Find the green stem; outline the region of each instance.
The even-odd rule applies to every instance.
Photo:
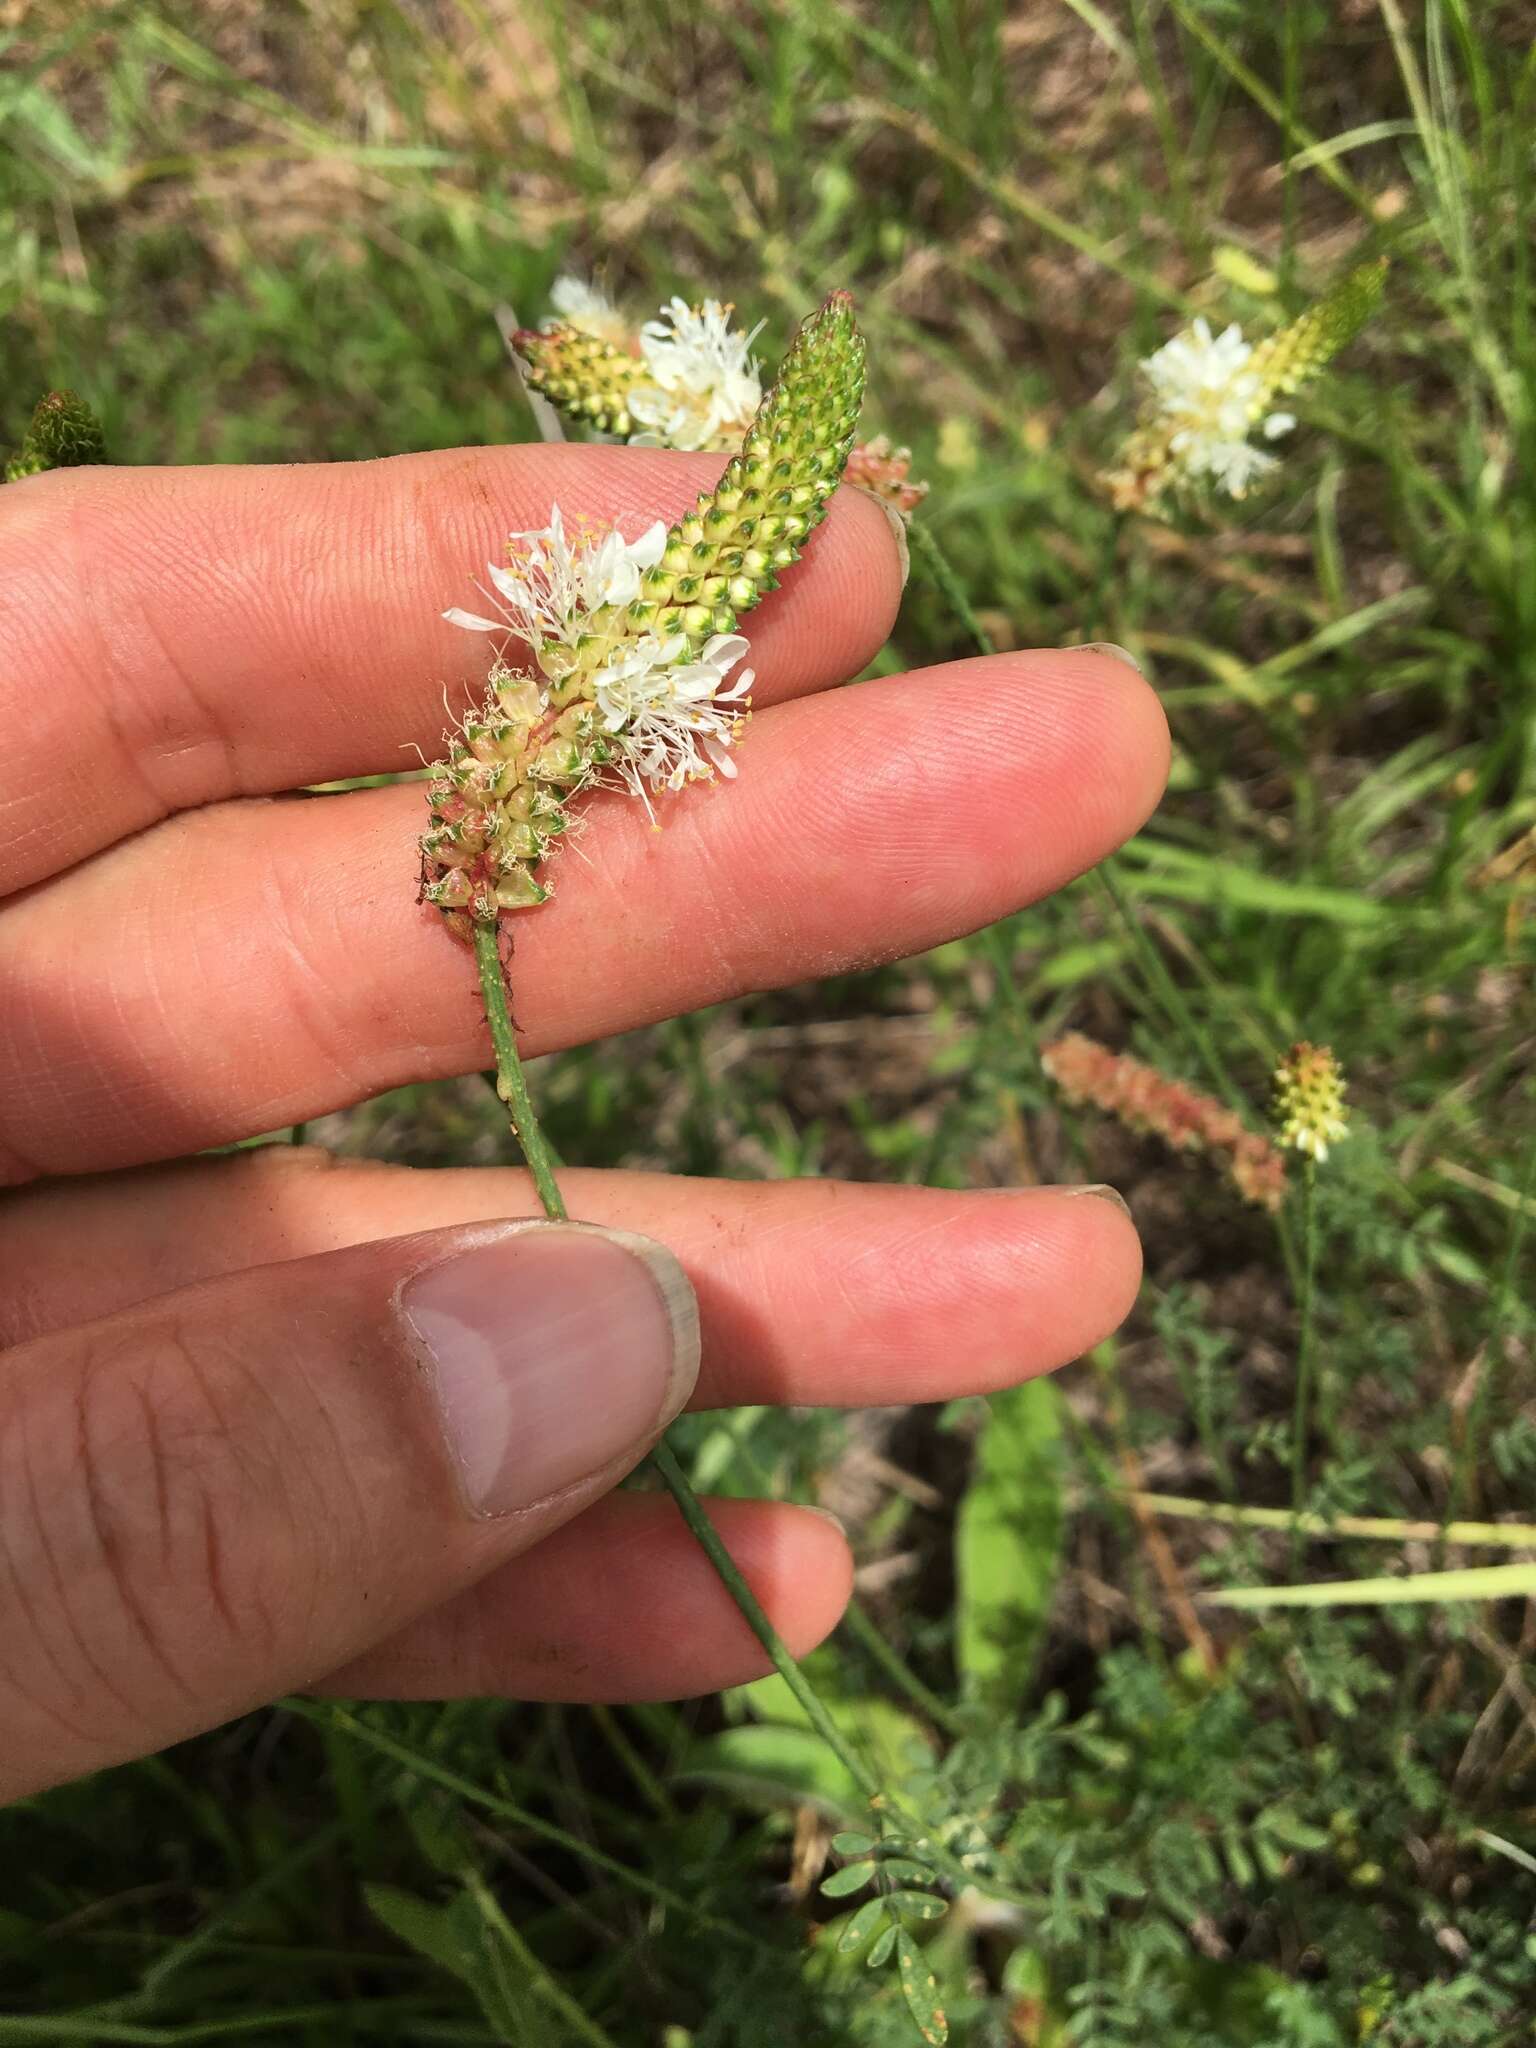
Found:
[[[554,1161],[538,1123],[517,1049],[508,1003],[497,922],[477,919],[474,926],[474,945],[486,1015],[495,1054],[498,1095],[506,1105],[547,1218],[567,1221],[568,1213],[554,1176]]]
[[[1318,1242],[1315,1161],[1308,1157],[1305,1162],[1302,1187],[1303,1266],[1300,1306],[1300,1322],[1292,1438],[1292,1486],[1291,1563],[1294,1572],[1301,1548],[1306,1480],[1306,1437],[1311,1386],[1315,1295]]]
[[[914,552],[920,556],[933,582],[950,606],[959,622],[981,655],[990,656],[997,651],[992,639],[980,622],[950,562],[926,523],[916,519],[909,529],[910,543]]]
[[[464,1872],[464,1883],[486,1922],[520,1964],[534,1998],[548,2005],[570,2031],[591,2048],[616,2048],[611,2036],[593,2020],[542,1963],[509,1920],[481,1875],[471,1868]]]
[[[1470,1408],[1446,1506],[1447,1523],[1458,1514],[1471,1495],[1482,1446],[1485,1425],[1495,1408],[1505,1322],[1514,1295],[1515,1283],[1536,1184],[1536,1129],[1527,1142],[1519,1195],[1514,1210],[1499,1287],[1490,1318],[1483,1367]]]
[[[881,1789],[849,1745],[816,1692],[782,1642],[704,1510],[670,1445],[663,1439],[652,1452],[652,1460],[687,1524],[766,1653],[815,1728],[868,1799],[879,1798]]]
[[[962,1734],[961,1717],[927,1685],[886,1638],[877,1624],[854,1597],[843,1618],[849,1631],[892,1682],[906,1694],[936,1725],[952,1735]]]
[[[1112,857],[1106,857],[1094,871],[1094,878],[1120,920],[1147,981],[1176,1025],[1182,1030],[1221,1095],[1239,1114],[1245,1110],[1245,1100],[1211,1039],[1195,1015],[1157,947],[1147,935],[1120,882]]]
[[[868,1799],[879,1797],[879,1787],[845,1741],[819,1697],[783,1643],[712,1525],[671,1447],[663,1439],[652,1452],[652,1460],[685,1521],[751,1629],[815,1727]],[[518,1054],[508,1004],[496,922],[475,920],[474,948],[495,1056],[499,1095],[506,1105],[548,1219],[566,1221],[568,1213],[554,1177],[553,1160],[538,1122]]]
[[[679,1913],[705,1931],[761,1949],[763,1941],[742,1925],[714,1916],[682,1895],[513,1801],[449,1769],[361,1718],[336,1702],[304,1699],[295,1695],[279,1702],[284,1711],[320,1727],[335,1727],[423,1779],[589,1863],[663,1907]]]

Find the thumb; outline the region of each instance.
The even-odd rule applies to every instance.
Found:
[[[669,1251],[629,1233],[561,1222],[475,1225],[383,1241],[218,1278],[0,1355],[0,1801],[169,1743],[320,1677],[567,1520],[630,1469],[689,1397],[698,1367],[698,1320],[690,1283]]]

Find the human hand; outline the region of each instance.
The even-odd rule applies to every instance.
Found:
[[[422,1698],[468,1693],[603,1700],[696,1694],[756,1675],[763,1656],[666,1498],[611,1490],[683,1405],[924,1402],[1002,1386],[1076,1356],[1120,1320],[1140,1272],[1134,1232],[1116,1205],[1045,1189],[975,1193],[817,1182],[755,1185],[576,1170],[561,1177],[571,1211],[596,1229],[534,1223],[527,1176],[511,1169],[418,1172],[275,1148],[157,1168],[153,1163],[309,1118],[401,1084],[481,1068],[487,1049],[472,960],[413,894],[419,786],[283,798],[300,785],[397,768],[403,741],[436,748],[444,678],[462,700],[483,650],[437,617],[510,529],[541,524],[553,499],[635,529],[681,510],[719,472],[719,459],[595,447],[523,447],[296,468],[60,471],[0,492],[0,1179],[0,1708],[0,1799],[164,1745],[295,1688]],[[881,645],[899,597],[898,553],[881,509],[846,489],[800,564],[751,622],[757,711],[736,784],[692,790],[656,837],[636,805],[593,796],[584,863],[546,909],[516,925],[518,1024],[534,1054],[766,987],[917,952],[1007,913],[1088,867],[1141,823],[1163,787],[1167,736],[1157,701],[1126,664],[1086,650],[973,659],[828,695]],[[831,1521],[797,1506],[729,1501],[711,1514],[790,1648],[802,1654],[836,1622],[851,1582],[848,1549]]]

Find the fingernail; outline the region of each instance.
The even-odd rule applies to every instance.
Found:
[[[571,1223],[532,1222],[500,1226],[414,1275],[401,1290],[399,1308],[428,1365],[445,1437],[466,1502],[477,1515],[499,1516],[546,1498],[645,1446],[682,1408],[698,1375],[698,1314],[691,1286],[676,1259],[663,1247],[627,1232]]]
[[[1106,1184],[1083,1184],[1057,1187],[1056,1192],[1066,1196],[1092,1196],[1113,1204],[1127,1216],[1131,1214],[1129,1207],[1122,1195],[1114,1188]]]
[[[803,1504],[808,1512],[816,1515],[830,1524],[846,1539],[848,1533],[846,1524],[841,1517],[831,1510],[817,1505]]]
[[[901,576],[901,586],[904,591],[910,577],[911,569],[910,545],[907,522],[893,503],[876,492],[867,492],[885,515],[893,536],[899,557]]]
[[[1141,662],[1127,649],[1114,643],[1097,642],[1095,643],[1081,643],[1082,651],[1097,652],[1119,660],[1130,666],[1140,675],[1145,673]]]

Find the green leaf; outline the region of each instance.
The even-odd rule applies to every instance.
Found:
[[[841,1932],[836,1945],[839,1953],[848,1953],[862,1945],[886,1920],[886,1904],[883,1898],[877,1897],[868,1901],[855,1912]]]
[[[885,1895],[885,1903],[894,1912],[924,1920],[939,1919],[948,1909],[948,1900],[932,1893],[913,1890],[902,1890]]]
[[[931,1865],[902,1857],[892,1857],[881,1861],[881,1870],[883,1877],[892,1882],[907,1885],[929,1886],[935,1882],[935,1872]]]
[[[835,1818],[856,1815],[867,1803],[851,1776],[820,1735],[807,1727],[745,1725],[725,1730],[690,1747],[678,1771],[679,1777],[714,1785],[753,1802],[771,1807],[807,1803]]]
[[[831,1897],[838,1897],[848,1895],[864,1888],[873,1880],[876,1866],[873,1861],[866,1860],[848,1865],[834,1872],[822,1881],[820,1888],[821,1894]]]
[[[924,2042],[931,2048],[942,2048],[948,2040],[948,2023],[939,1999],[939,1986],[922,1953],[904,1928],[896,1932],[895,1943],[899,1981],[909,2010]]]
[[[462,1932],[446,1909],[388,1884],[370,1883],[363,1885],[364,1899],[376,1919],[402,1943],[462,1980],[468,1981],[466,1973],[469,1961]]]
[[[893,1924],[888,1924],[878,1937],[865,1960],[868,1968],[879,1968],[887,1962],[895,1945],[899,1929]]]
[[[933,1749],[930,1734],[914,1716],[888,1700],[877,1697],[838,1697],[835,1688],[835,1667],[812,1661],[811,1674],[839,1731],[865,1756],[875,1777],[882,1782],[902,1781],[914,1770],[932,1763]],[[726,1697],[731,1704],[743,1704],[761,1721],[808,1729],[808,1717],[781,1677],[775,1674],[736,1689]],[[851,1810],[862,1812],[867,1803],[857,1795],[847,1802]]]
[[[1395,919],[1408,923],[1420,915],[1416,909],[1323,885],[1294,882],[1237,865],[1233,860],[1179,848],[1143,836],[1122,847],[1122,856],[1138,865],[1121,873],[1122,886],[1131,897],[1160,896],[1286,918],[1309,916],[1343,925],[1367,926]]]
[[[1536,1564],[1515,1564],[1410,1574],[1405,1576],[1284,1586],[1225,1589],[1202,1596],[1212,1604],[1249,1609],[1289,1606],[1322,1607],[1495,1600],[1536,1595]]]
[[[1052,1382],[1042,1377],[995,1397],[976,1448],[973,1475],[957,1518],[955,1559],[957,1581],[956,1652],[967,1697],[1010,1706],[1027,1688],[1053,1594],[1063,1538],[1060,1443],[1060,1396]]]
[[[1260,1814],[1255,1824],[1256,1831],[1263,1832],[1288,1847],[1304,1852],[1317,1853],[1330,1848],[1330,1838],[1327,1832],[1303,1820],[1283,1807],[1274,1807]]]
[[[876,1839],[864,1832],[844,1831],[832,1835],[831,1847],[840,1856],[850,1858],[869,1855],[877,1846]]]

